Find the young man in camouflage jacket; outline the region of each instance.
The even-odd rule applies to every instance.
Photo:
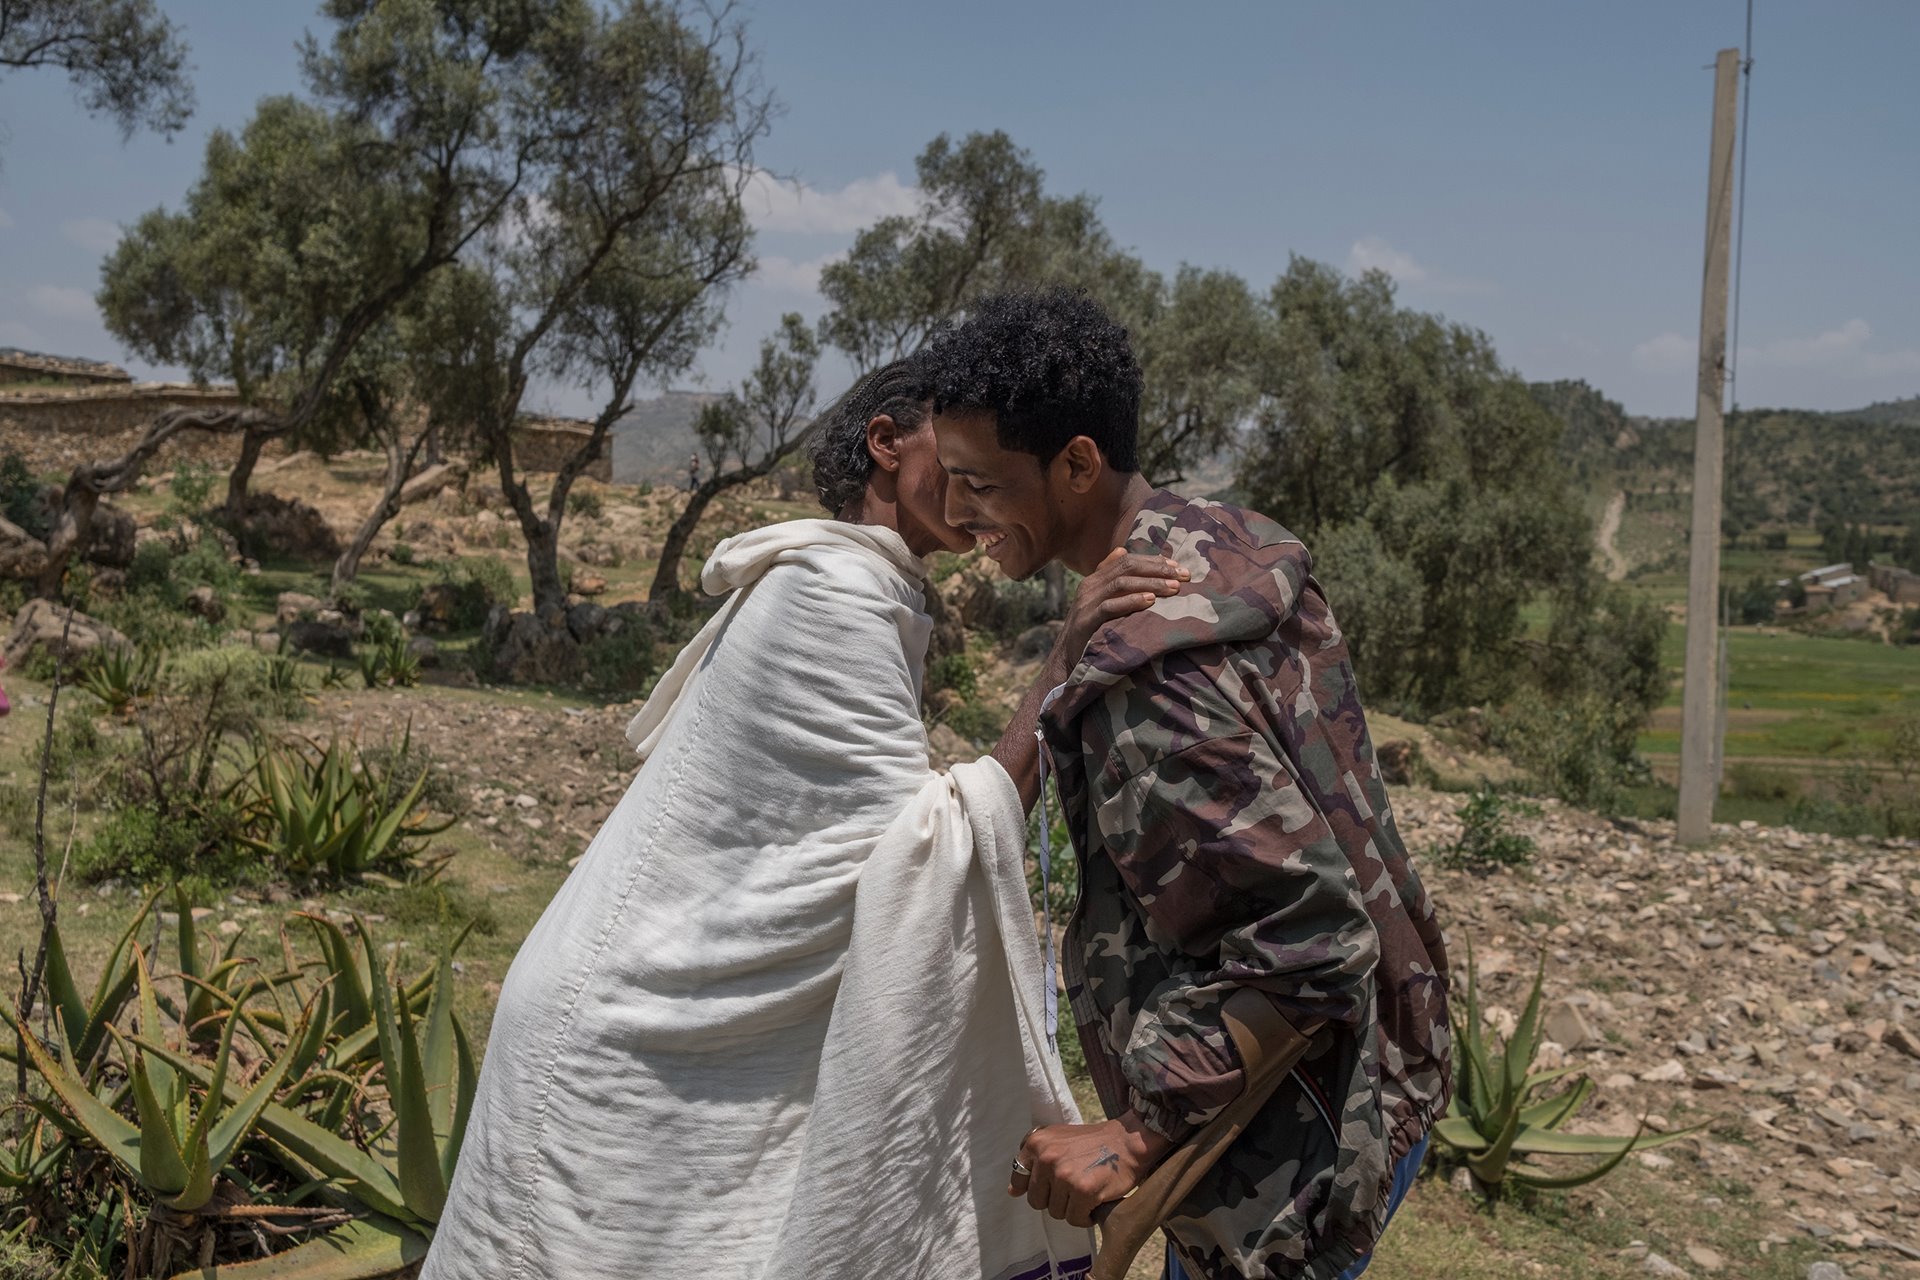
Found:
[[[1240,1095],[1246,1080],[1221,1012],[1230,996],[1259,991],[1308,1045],[1239,1137],[1166,1221],[1169,1276],[1339,1278],[1359,1274],[1414,1173],[1450,1090],[1446,955],[1432,907],[1396,831],[1342,638],[1299,540],[1262,515],[1149,487],[1134,457],[1141,375],[1123,330],[1085,298],[1058,293],[988,298],[930,348],[939,454],[949,474],[948,512],[1013,579],[1027,578],[1055,559],[1086,574],[1117,549],[1169,555],[1191,575],[1178,593],[1102,629],[1038,717],[1079,861],[1081,892],[1062,950],[1068,993],[1107,1122],[1036,1130],[1015,1155],[1010,1191],[1076,1224],[1134,1188],[1156,1164]]]

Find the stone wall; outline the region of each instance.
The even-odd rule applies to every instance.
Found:
[[[102,362],[44,355],[11,348],[0,348],[0,384],[56,384],[64,386],[86,386],[102,384],[117,384],[122,386],[131,383],[131,376],[119,367]]]
[[[133,446],[157,414],[175,407],[213,407],[238,404],[238,395],[229,387],[199,388],[189,384],[138,384],[8,392],[0,391],[0,451],[19,452],[34,471],[65,471],[81,462],[117,457]],[[185,459],[226,467],[238,456],[239,434],[186,430],[175,436],[162,450],[152,469],[161,470]],[[269,445],[268,454],[280,452],[276,446]]]
[[[581,420],[551,418],[526,420],[515,427],[514,459],[519,469],[529,472],[556,472],[569,456],[584,444],[592,434],[592,425]],[[611,483],[612,469],[608,442],[603,438],[599,456],[582,474],[604,483]]]

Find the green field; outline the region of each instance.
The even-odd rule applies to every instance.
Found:
[[[1728,629],[1729,681],[1726,752],[1729,759],[1805,758],[1839,764],[1861,759],[1870,764],[1886,749],[1893,726],[1902,716],[1920,712],[1920,650],[1893,647],[1874,640],[1800,635],[1770,627]],[[1661,655],[1673,681],[1669,697],[1639,741],[1641,750],[1652,758],[1676,756],[1679,749],[1681,688],[1686,628],[1677,624],[1670,628]]]

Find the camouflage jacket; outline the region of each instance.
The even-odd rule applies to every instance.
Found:
[[[1156,491],[1136,520],[1128,549],[1170,554],[1193,574],[1180,593],[1100,631],[1041,721],[1081,871],[1081,892],[1062,951],[1068,991],[1095,1083],[1110,1116],[1131,1108],[1152,1128],[1179,1142],[1239,1094],[1243,1075],[1218,1010],[1237,986],[1261,989],[1296,1026],[1322,1021],[1306,1058],[1166,1225],[1195,1275],[1334,1277],[1371,1249],[1384,1220],[1393,1162],[1419,1140],[1445,1105],[1450,1083],[1446,958],[1435,913],[1397,833],[1342,638],[1299,541],[1270,520],[1237,508]]]

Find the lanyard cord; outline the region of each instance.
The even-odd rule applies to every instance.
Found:
[[[1042,879],[1042,905],[1043,927],[1042,939],[1044,984],[1043,1003],[1048,1047],[1057,1057],[1058,1009],[1058,996],[1050,895],[1051,873],[1050,818],[1047,799],[1048,765],[1049,755],[1042,730],[1036,728],[1035,735],[1039,759],[1039,798],[1040,832],[1038,857]]]

